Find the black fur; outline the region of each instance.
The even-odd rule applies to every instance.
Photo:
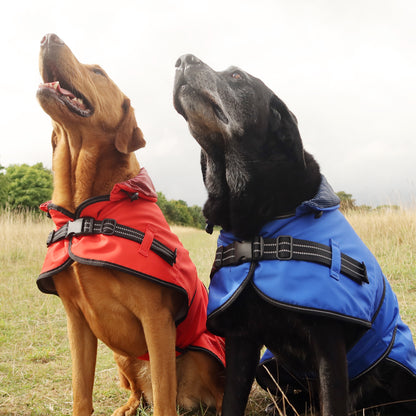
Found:
[[[276,216],[291,212],[300,203],[314,196],[318,189],[320,182],[319,166],[310,154],[304,152],[295,118],[281,100],[259,80],[234,67],[218,74],[198,60],[195,64],[184,63],[177,72],[175,86],[175,107],[187,119],[191,132],[202,148],[202,167],[204,181],[208,191],[208,199],[204,207],[204,214],[210,223],[221,225],[224,229],[232,231],[239,237],[245,239],[254,236],[264,224]],[[219,110],[227,118],[228,124],[217,117]],[[242,79],[232,78],[235,73]],[[182,59],[195,59],[188,56]]]
[[[208,199],[204,206],[204,214],[210,224],[218,225],[242,239],[249,239],[256,235],[264,224],[275,218],[292,213],[301,202],[311,199],[317,192],[321,179],[319,166],[312,156],[304,151],[295,116],[290,112],[285,104],[260,80],[235,67],[217,73],[193,55],[184,55],[177,60],[174,93],[174,104],[177,111],[187,120],[190,131],[201,147],[201,164],[204,183],[208,191]],[[279,359],[300,373],[316,373],[319,379],[310,383],[311,393],[301,397],[308,397],[320,407],[321,416],[342,416],[363,406],[385,403],[390,398],[415,398],[416,387],[414,379],[393,371],[388,362],[378,366],[357,382],[349,383],[347,377],[346,351],[357,336],[357,329],[345,323],[277,308],[259,296],[250,283],[226,311],[210,321],[211,329],[226,337],[227,380],[223,408],[223,416],[236,416],[243,415],[258,362],[260,349],[264,345],[278,355]],[[401,415],[416,415],[416,405],[412,404],[407,410],[399,410]]]

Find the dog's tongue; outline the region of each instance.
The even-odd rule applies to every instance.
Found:
[[[67,96],[71,99],[76,97],[69,91],[61,87],[59,81],[54,81],[56,82],[45,83],[44,86],[50,88],[54,89],[61,94],[65,96]]]

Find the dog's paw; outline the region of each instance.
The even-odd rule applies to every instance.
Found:
[[[132,394],[129,399],[127,403],[113,412],[112,416],[135,416],[139,407],[141,404],[141,397],[135,394]]]

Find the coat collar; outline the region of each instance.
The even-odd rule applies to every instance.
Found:
[[[302,203],[298,206],[296,210],[296,214],[303,214],[312,211],[326,211],[335,210],[339,208],[340,203],[340,199],[336,194],[331,186],[326,179],[325,176],[321,175],[321,183],[318,191],[316,195],[311,199]]]
[[[130,197],[135,194],[140,198],[149,200],[153,202],[157,202],[157,194],[154,186],[152,181],[145,168],[141,168],[138,175],[131,179],[124,182],[119,183],[114,186],[110,194],[110,200],[114,201],[118,200],[123,199],[127,196]]]
[[[322,174],[321,179],[321,183],[317,193],[312,199],[302,202],[295,210],[294,214],[279,217],[265,224],[260,230],[259,235],[265,237],[269,237],[287,224],[305,215],[312,214],[318,214],[321,212],[335,211],[339,208],[340,200],[324,176]],[[225,246],[233,242],[239,240],[233,233],[223,230],[221,230],[218,242],[218,246],[223,245]]]
[[[88,205],[104,198],[113,201],[118,201],[126,198],[135,199],[140,198],[155,202],[157,201],[157,193],[152,181],[145,168],[141,168],[137,176],[129,180],[115,184],[109,196],[99,196],[90,198],[85,201],[78,207],[76,211],[79,211],[84,205]],[[47,201],[40,205],[40,209],[45,212],[48,212],[48,207],[50,207],[53,201]],[[66,211],[65,213],[67,216],[72,217],[74,214]],[[60,211],[65,211],[64,209],[60,207]]]

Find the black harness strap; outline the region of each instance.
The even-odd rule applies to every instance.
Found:
[[[246,262],[265,260],[279,260],[283,261],[296,260],[311,262],[321,264],[331,268],[332,262],[332,250],[329,246],[311,241],[298,239],[283,235],[276,238],[264,238],[257,236],[251,241],[235,242],[227,246],[222,246],[218,247],[211,275],[222,267],[236,265]],[[341,273],[360,284],[364,283],[369,283],[365,264],[354,259],[341,252]]]
[[[48,246],[58,241],[69,238],[70,236],[89,235],[101,234],[108,235],[112,235],[130,240],[142,244],[145,234],[142,232],[133,228],[119,224],[113,219],[105,219],[101,221],[96,220],[90,217],[82,217],[73,221],[69,221],[57,230],[50,233],[47,240],[47,246]],[[173,251],[157,240],[154,239],[150,248],[154,252],[169,264],[172,266],[176,261],[177,249]]]

